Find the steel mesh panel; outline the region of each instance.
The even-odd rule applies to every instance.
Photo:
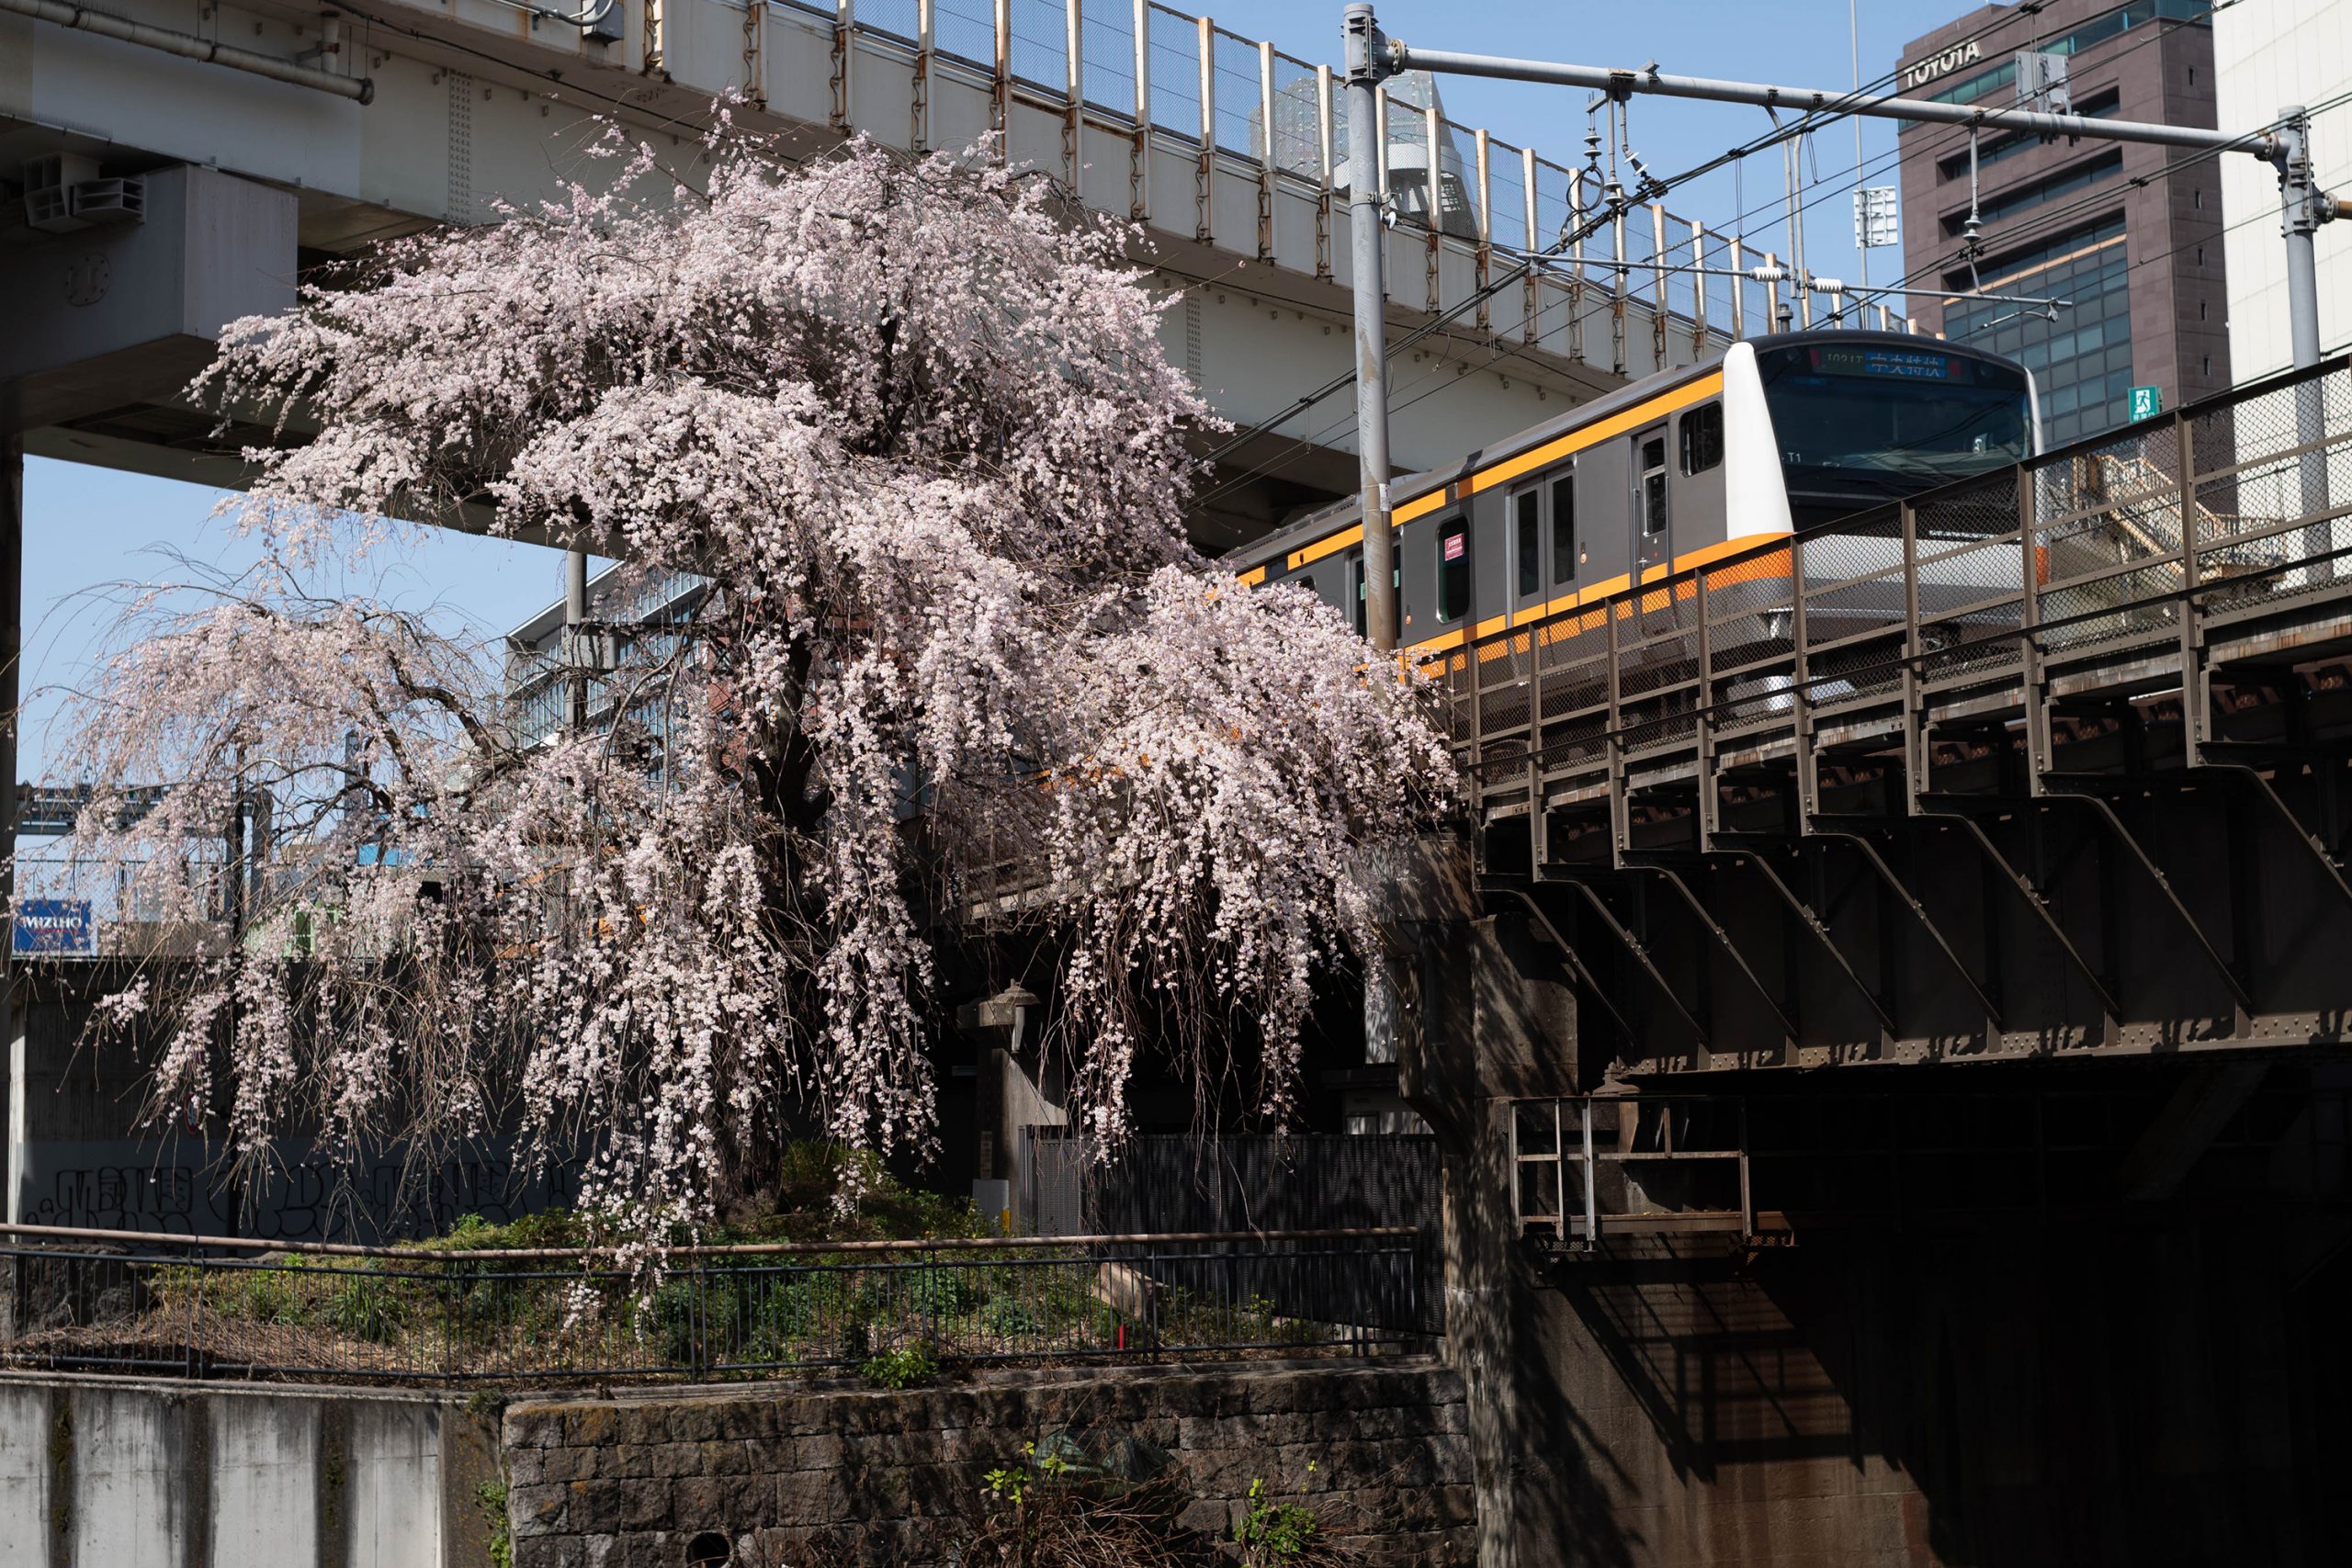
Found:
[[[1794,711],[1792,677],[1785,671],[1770,671],[1746,675],[1726,683],[1722,689],[1718,720],[1724,728],[1743,727],[1770,720],[1789,718]]]
[[[1488,181],[1491,208],[1489,233],[1495,245],[1517,249],[1524,245],[1528,209],[1523,164],[1519,149],[1490,140]]]
[[[1219,29],[1214,35],[1214,53],[1216,140],[1220,149],[1257,160],[1261,154],[1263,130],[1260,124],[1260,61],[1256,43]]]
[[[859,30],[880,33],[909,43],[917,41],[919,23],[917,0],[860,0],[855,8],[855,22]]]
[[[1082,6],[1080,45],[1082,94],[1086,102],[1132,118],[1135,111],[1134,40],[1134,7],[1115,4],[1114,0],[1091,0]]]
[[[1276,167],[1318,187],[1322,178],[1319,99],[1317,74],[1311,66],[1291,57],[1277,54],[1274,61],[1275,119],[1273,130],[1273,155]],[[1335,141],[1332,153],[1335,164],[1342,153],[1342,145]],[[1335,84],[1335,112],[1339,89]]]
[[[1198,29],[1193,18],[1155,6],[1149,16],[1151,55],[1151,120],[1153,125],[1177,132],[1197,143],[1201,129]]]
[[[1068,79],[1063,6],[1055,0],[1011,0],[1011,70],[1016,79],[1057,94],[1065,92]]]
[[[993,68],[994,26],[992,10],[987,0],[935,0],[933,15],[934,47],[940,53],[967,62],[985,72]]]

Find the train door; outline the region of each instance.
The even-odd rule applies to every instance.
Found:
[[[1509,532],[1511,604],[1520,615],[1535,610],[1573,585],[1578,576],[1579,550],[1577,533],[1575,473],[1572,468],[1540,476],[1511,494],[1509,503]]]
[[[1668,564],[1673,558],[1668,485],[1668,429],[1663,423],[1634,437],[1633,556],[1637,578],[1649,570]]]

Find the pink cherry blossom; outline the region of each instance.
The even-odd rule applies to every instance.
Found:
[[[1300,1029],[1319,976],[1374,940],[1382,846],[1428,827],[1451,795],[1452,763],[1419,673],[1380,660],[1309,593],[1245,588],[1195,553],[1182,526],[1198,466],[1185,442],[1216,423],[1158,346],[1165,299],[1127,258],[1137,233],[1073,219],[1048,186],[968,158],[908,161],[865,144],[798,168],[733,131],[713,139],[702,190],[613,141],[616,182],[493,225],[396,241],[345,275],[308,285],[292,314],[232,324],[199,395],[308,438],[257,450],[244,517],[282,568],[202,604],[151,595],[80,708],[73,766],[97,792],[70,846],[158,921],[239,917],[240,939],[154,964],[99,1021],[153,1041],[156,1113],[210,1108],[254,1158],[288,1129],[430,1142],[514,1124],[541,1156],[584,1160],[587,1201],[640,1236],[702,1221],[794,1125],[880,1150],[933,1148],[943,944],[994,940],[1028,954],[1088,1126],[1118,1136],[1136,1066],[1165,1058],[1204,1089],[1236,1082],[1276,1122],[1295,1107]],[[607,675],[624,716],[608,730],[518,746],[477,651],[384,604],[300,595],[295,575],[321,558],[395,550],[411,534],[390,517],[578,546],[709,583],[688,613]],[[266,859],[237,879],[218,849],[241,809]],[[124,826],[123,790],[150,779],[170,785],[157,808]]]

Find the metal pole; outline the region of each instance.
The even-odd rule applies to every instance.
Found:
[[[1346,75],[1354,344],[1357,375],[1359,457],[1367,634],[1374,649],[1388,652],[1396,647],[1397,626],[1388,502],[1389,453],[1385,368],[1384,255],[1385,236],[1377,184],[1380,82],[1389,73],[1373,6],[1361,0],[1346,7],[1342,29]]]
[[[2335,201],[2315,187],[2309,141],[2309,118],[2304,105],[2282,107],[2276,160],[2280,186],[2281,231],[2285,243],[2291,361],[2298,369],[2320,364],[2321,340],[2313,235],[2318,226],[2335,215]],[[2315,447],[2325,436],[2322,384],[2313,378],[2295,389],[2297,445],[2306,449],[2298,461],[2301,507],[2306,515],[2329,510],[2328,461]],[[2305,530],[2301,546],[2314,583],[2338,575],[2333,557],[2335,525],[2320,524]]]
[[[17,892],[15,860],[19,806],[17,786],[22,603],[23,450],[21,434],[0,432],[0,908],[8,908],[11,929],[0,945],[0,1024],[10,1066],[6,1089],[10,1129],[29,1126],[31,1088],[16,1046],[17,1001],[12,953],[14,905]],[[11,1224],[22,1221],[28,1181],[16,1136],[9,1139],[5,1217]]]
[[[1784,142],[1784,166],[1786,173],[1786,201],[1791,243],[1792,269],[1791,283],[1803,326],[1809,328],[1812,324],[1810,277],[1806,268],[1799,186],[1802,175],[1802,137]]]
[[[2320,223],[2334,216],[2334,201],[2318,191],[2313,180],[2309,142],[2309,118],[2303,105],[2281,107],[2276,162],[2279,172],[2282,232],[2287,245],[2287,272],[2292,364],[2297,368],[2318,365],[2321,355],[2313,235]]]
[[[587,723],[589,693],[585,631],[587,562],[585,551],[577,548],[567,551],[565,577],[565,656],[569,670],[571,728],[583,730]]]
[[[1863,134],[1860,118],[1857,115],[1853,121],[1856,159],[1855,199],[1860,221],[1858,225],[1859,278],[1866,289],[1869,279],[1867,255],[1868,248],[1868,199],[1864,186]],[[1858,0],[1849,0],[1849,48],[1855,93],[1859,96],[1861,86],[1859,62]]]
[[[1943,103],[1896,96],[1859,96],[1849,90],[1813,89],[1667,74],[1649,70],[1615,69],[1421,49],[1384,38],[1381,68],[1387,73],[1416,70],[1554,84],[1621,95],[1634,93],[1733,103],[1831,115],[1848,113],[1879,118],[2209,150],[2238,150],[2269,156],[2276,140],[2267,131],[2237,133],[2160,124]]]

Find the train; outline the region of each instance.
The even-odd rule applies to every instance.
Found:
[[[1428,658],[1798,530],[1815,527],[2027,458],[2040,451],[2040,409],[2031,374],[2016,361],[1960,344],[1915,335],[1844,329],[1784,333],[1736,343],[1718,358],[1648,377],[1437,469],[1391,483],[1397,648]],[[1224,564],[1249,585],[1289,583],[1309,590],[1368,632],[1360,502],[1353,498],[1319,510],[1224,557]]]

